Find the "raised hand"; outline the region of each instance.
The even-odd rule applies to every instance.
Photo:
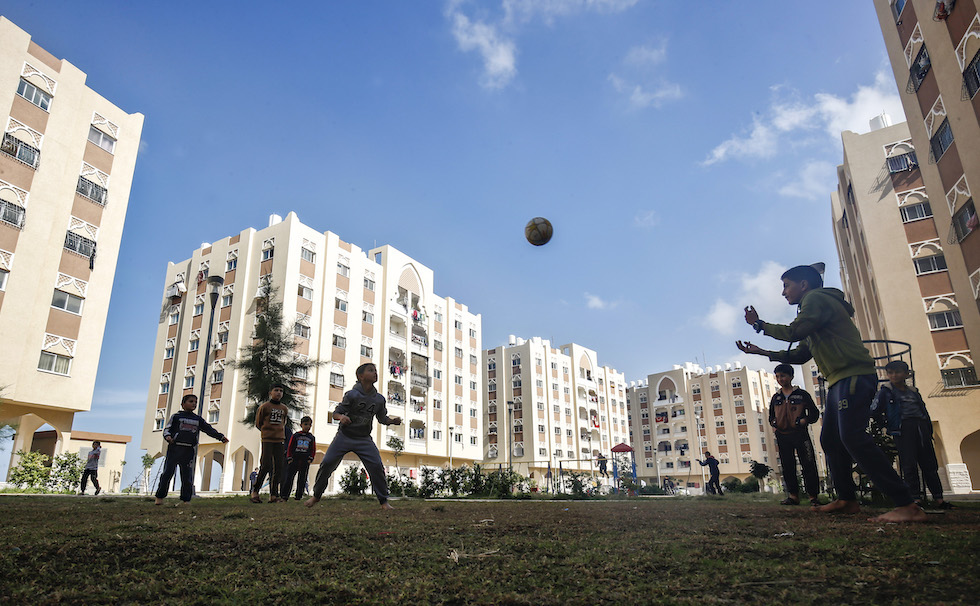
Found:
[[[766,355],[766,351],[748,341],[743,342],[739,340],[740,341],[736,341],[736,346],[742,351],[749,354]]]

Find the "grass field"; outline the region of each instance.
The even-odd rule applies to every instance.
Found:
[[[825,517],[801,507],[779,506],[774,496],[738,495],[722,497],[575,501],[438,502],[410,500],[394,501],[396,511],[382,512],[373,499],[326,499],[311,511],[298,502],[253,505],[244,498],[197,499],[185,506],[154,506],[149,498],[1,496],[0,604],[238,603],[321,604],[597,604],[606,603],[911,604],[977,604],[980,600],[980,506],[966,505],[918,525],[879,525],[865,521],[868,515]]]

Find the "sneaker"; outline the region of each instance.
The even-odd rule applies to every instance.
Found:
[[[954,505],[948,501],[944,500],[941,504],[937,505],[937,508],[941,510],[949,510],[957,508]]]
[[[101,488],[97,488],[94,494],[96,496],[100,494],[101,490]]]
[[[782,505],[799,505],[800,503],[798,499],[793,499],[792,497],[788,497],[779,503]]]

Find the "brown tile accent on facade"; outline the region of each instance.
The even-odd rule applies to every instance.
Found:
[[[215,400],[220,398],[222,394],[222,390],[223,382],[217,383],[210,383],[210,391],[208,395],[209,399]],[[212,374],[214,369],[212,367]],[[210,382],[210,375],[208,378]]]
[[[162,372],[166,373],[172,371],[173,367],[173,358],[164,359],[163,364]]]
[[[0,222],[0,249],[6,250],[10,252],[15,252],[21,231],[5,223]]]
[[[953,48],[957,47],[977,13],[975,9],[973,11],[967,2],[958,2],[945,21]],[[971,59],[968,56],[967,60]]]
[[[960,244],[961,249],[968,274],[980,267],[980,237],[977,236],[977,231],[975,230],[966,236],[966,238]]]
[[[72,210],[72,215],[89,223],[98,226],[101,224],[102,215],[104,207],[97,203],[76,192],[74,198]]]
[[[912,221],[904,224],[907,241],[911,243],[921,242],[934,239],[938,237],[938,233],[933,218],[926,218],[920,220]]]
[[[308,277],[312,279],[316,275],[315,270],[315,264],[311,262],[301,258],[300,261],[300,268],[299,272],[304,276]]]
[[[913,4],[910,0],[905,5],[900,18],[896,26],[901,42],[903,48],[906,46],[918,21]]]
[[[350,278],[347,276],[343,276],[338,274],[336,277],[336,287],[346,292],[350,292]]]
[[[347,327],[348,313],[335,309],[333,321],[335,325]]]
[[[59,269],[63,273],[89,282],[91,278],[91,270],[89,270],[89,259],[80,255],[74,254],[67,251],[63,251]]]
[[[958,153],[956,140],[954,140],[946,151],[936,164],[943,184],[944,191],[947,191],[955,185],[963,175],[963,165]],[[956,130],[953,130],[953,137],[957,136]],[[950,126],[955,129],[954,125],[951,121]],[[936,202],[941,203],[941,201]]]
[[[191,328],[192,330],[196,330],[201,328],[203,323],[203,314],[192,317],[192,321]]]
[[[217,303],[215,304],[219,306],[218,315],[218,321],[223,322],[230,321],[232,314],[233,305],[226,306],[220,308],[221,302],[220,296]]]
[[[61,61],[38,45],[33,41],[29,41],[28,54],[29,54],[40,61],[46,66],[58,73],[60,73]]]
[[[936,353],[960,351],[969,350],[968,343],[964,332],[961,328],[936,331],[932,332],[932,338]]]
[[[78,339],[79,332],[82,316],[51,307],[47,324],[45,329],[47,333],[69,338],[74,340]]]
[[[925,108],[932,107],[939,96],[939,89],[937,80],[934,69],[929,70],[922,81],[916,94],[920,107]],[[931,46],[927,44],[927,52],[936,52],[937,49],[928,47]]]
[[[97,145],[89,141],[86,144],[83,160],[92,166],[110,175],[111,172],[114,156]],[[88,131],[85,132],[86,136],[88,136]]]
[[[49,113],[40,108],[18,95],[15,95],[11,106],[10,117],[15,119],[39,132],[44,133],[48,121]]]
[[[338,243],[339,247],[343,250],[347,252],[352,252],[352,245],[349,243],[339,239]]]
[[[953,288],[947,271],[938,272],[921,275],[917,277],[921,295],[924,297],[941,295],[953,292]]]
[[[239,234],[229,238],[229,245],[231,245],[236,244],[240,242],[241,236],[240,234]]]
[[[225,280],[224,284],[227,285],[234,283],[236,275],[236,270],[226,271],[224,275],[224,280]]]
[[[894,190],[899,193],[923,187],[921,171],[917,168],[890,174]],[[923,156],[928,152],[923,152]]]
[[[12,158],[4,153],[0,153],[0,179],[9,183],[26,191],[30,191],[35,174],[35,169]],[[42,152],[41,161],[44,160]]]

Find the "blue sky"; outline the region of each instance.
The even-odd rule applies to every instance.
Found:
[[[76,416],[75,429],[133,435],[127,459],[136,462],[167,262],[185,259],[199,244],[265,225],[269,214],[295,211],[303,222],[366,248],[389,243],[435,270],[437,295],[454,297],[482,315],[485,348],[503,343],[509,334],[583,344],[632,381],[688,360],[717,365],[740,359],[755,368],[764,360],[743,358],[732,342],[755,334],[738,318],[741,307],[754,303],[765,320],[786,321],[794,313],[779,296],[781,269],[801,263],[827,262],[827,285],[840,285],[829,213],[842,130],[868,131],[867,121],[884,109],[901,122],[902,110],[871,1],[829,0],[816,4],[779,1],[689,3],[654,0],[515,0],[347,3],[107,2],[10,2],[2,12],[40,45],[88,74],[88,85],[125,110],[146,116],[91,413]],[[533,216],[547,216],[557,229],[552,243],[535,249],[523,241],[523,224]]]

